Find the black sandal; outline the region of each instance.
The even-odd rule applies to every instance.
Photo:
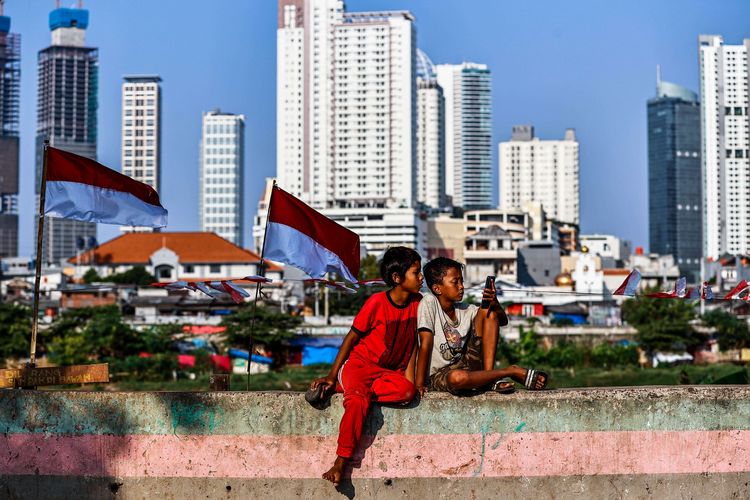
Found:
[[[515,392],[515,386],[513,381],[510,377],[506,377],[499,380],[494,383],[492,387],[492,391],[502,394],[511,394]],[[511,384],[508,386],[500,387],[505,384]]]
[[[547,385],[549,379],[549,375],[545,371],[531,369],[527,369],[527,373],[525,378],[524,385],[527,388],[525,389],[534,391],[539,390],[543,390]],[[536,387],[538,380],[539,382],[540,376],[544,381],[541,387]]]
[[[331,402],[331,398],[334,391],[325,391],[326,386],[321,384],[314,389],[308,389],[305,394],[305,400],[313,407],[319,410],[324,410],[330,406]]]

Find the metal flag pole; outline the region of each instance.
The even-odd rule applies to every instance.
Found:
[[[36,361],[36,345],[38,329],[39,301],[40,301],[40,283],[42,260],[42,250],[44,227],[44,210],[46,194],[47,160],[48,157],[49,139],[44,139],[43,164],[40,191],[38,220],[36,261],[32,324],[30,351],[29,367],[35,367]]]
[[[248,346],[248,357],[246,375],[246,390],[249,391],[250,381],[250,372],[252,353],[254,345],[253,336],[257,310],[257,305],[261,287],[261,283],[259,280],[256,284],[255,299],[253,305],[253,310],[250,328],[250,332]],[[264,267],[265,263],[264,258],[265,247],[267,231],[271,208],[271,204],[276,185],[276,181],[274,178],[272,185],[271,194],[269,197],[261,250],[259,276],[265,277],[265,272]]]

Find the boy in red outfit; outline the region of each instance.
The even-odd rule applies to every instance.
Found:
[[[338,441],[337,456],[333,466],[321,476],[338,486],[341,479],[343,469],[352,455],[360,439],[364,422],[371,402],[407,404],[415,397],[414,372],[416,349],[416,330],[418,305],[421,298],[419,291],[422,285],[421,259],[417,251],[404,247],[392,247],[386,251],[380,264],[380,274],[390,289],[371,296],[357,315],[348,334],[345,338],[328,375],[312,382],[311,390],[323,386],[323,393],[330,393],[335,387],[338,392],[343,392],[344,414],[341,421]]]

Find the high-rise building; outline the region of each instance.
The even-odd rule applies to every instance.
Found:
[[[345,207],[412,207],[416,194],[416,96],[415,73],[416,38],[413,17],[406,11],[345,13],[342,0],[280,0],[277,39],[277,175],[280,186],[317,208]]]
[[[333,48],[334,26],[343,22],[344,5],[343,0],[279,0],[277,40],[277,172],[278,182],[281,187],[317,208],[322,208],[333,204],[333,157],[332,148],[333,122]]]
[[[122,172],[136,180],[150,185],[159,193],[161,185],[161,78],[157,75],[134,75],[124,77],[122,88]]]
[[[417,188],[417,202],[431,208],[439,209],[446,207],[445,186],[445,104],[442,88],[438,85],[434,66],[427,55],[418,48],[417,53],[417,174],[416,178]]]
[[[10,32],[10,17],[2,15],[2,1],[0,1],[0,258],[16,256],[18,251],[18,196],[19,174],[19,115],[20,93],[20,35]]]
[[[129,75],[123,77],[122,94],[122,143],[121,166],[123,174],[150,185],[159,193],[161,186],[161,79],[158,75]],[[121,226],[121,232],[152,232],[153,228],[143,227]]]
[[[200,154],[200,186],[199,203],[201,230],[215,233],[239,246],[243,246],[245,229],[244,220],[244,134],[245,120],[244,116],[216,110],[203,114]]]
[[[51,146],[93,159],[97,157],[98,49],[85,46],[85,34],[89,19],[88,9],[59,8],[52,11],[49,16],[49,25],[51,32],[51,45],[38,53],[38,97],[36,151],[36,190],[38,195],[43,161],[44,140],[49,139]],[[75,256],[81,241],[88,242],[96,239],[96,224],[66,219],[46,217],[42,253],[43,264],[59,264],[61,260]]]
[[[492,208],[492,173],[491,74],[486,65],[465,62],[457,65],[445,64],[436,66],[437,82],[442,88],[445,100],[446,194],[452,198],[452,205],[466,210]]]
[[[518,208],[529,202],[540,202],[549,218],[561,222],[579,225],[579,146],[573,129],[567,129],[563,140],[541,140],[534,136],[534,128],[529,125],[513,126],[511,141],[499,143],[500,197],[500,206],[504,209]]]
[[[681,86],[663,80],[657,75],[656,96],[648,102],[649,218],[649,240],[651,253],[666,254],[674,256],[682,274],[697,280],[700,270],[700,261],[702,254],[702,208],[701,169],[700,151],[701,147],[700,107],[697,94]]]
[[[700,96],[701,112],[703,203],[703,243],[704,256],[716,258],[725,253],[748,255],[750,251],[750,135],[749,103],[748,99],[750,74],[749,69],[750,39],[745,39],[743,45],[725,45],[720,35],[699,35],[699,53],[701,84]]]

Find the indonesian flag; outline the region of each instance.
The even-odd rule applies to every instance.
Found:
[[[152,187],[106,167],[90,159],[48,146],[47,157],[46,195],[44,211],[46,215],[83,221],[134,226],[163,227],[167,225],[167,211],[160,203],[158,194]]]
[[[640,272],[634,268],[624,281],[613,293],[613,295],[631,296],[635,296],[636,291],[641,278]]]
[[[360,265],[360,241],[358,235],[329,219],[278,187],[274,187],[271,196],[264,246],[264,257],[270,260],[289,264],[303,270],[312,278],[322,278],[328,272],[336,272],[351,283],[356,283]]]
[[[680,277],[675,283],[673,291],[669,292],[661,292],[651,293],[646,295],[647,297],[656,298],[685,298],[687,290],[686,289],[686,278]]]
[[[742,280],[731,290],[724,297],[725,300],[740,299],[740,295],[747,290],[750,286],[746,280]]]

